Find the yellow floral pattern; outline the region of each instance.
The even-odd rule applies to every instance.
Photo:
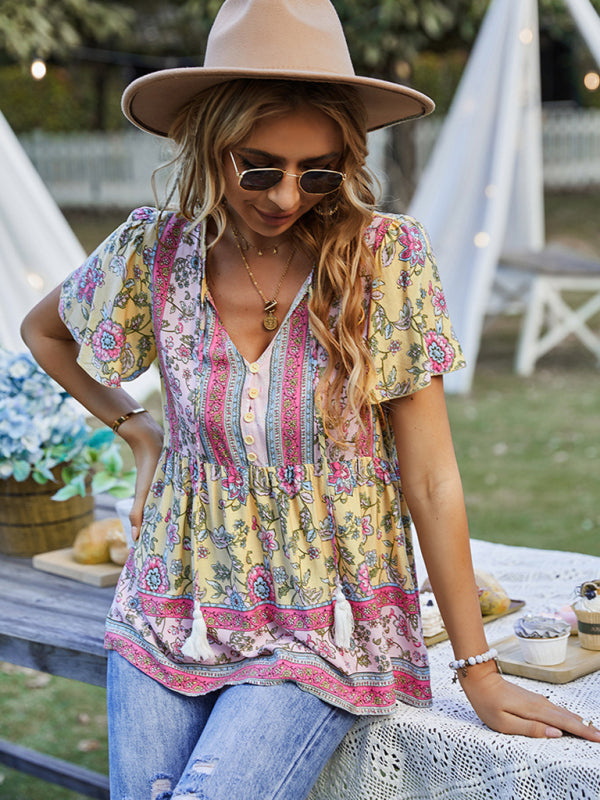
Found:
[[[325,439],[314,403],[314,390],[326,357],[310,331],[307,312],[311,287],[298,297],[268,353],[269,394],[264,421],[269,464],[261,466],[249,463],[239,427],[241,389],[249,370],[222,326],[205,285],[205,229],[188,230],[180,218],[140,208],[64,283],[60,313],[81,346],[80,364],[98,380],[112,386],[141,372],[157,354],[165,391],[165,447],[145,509],[141,536],[122,573],[107,624],[106,644],[169,687],[187,694],[203,693],[231,683],[293,680],[329,702],[359,714],[391,713],[398,698],[413,704],[430,703],[427,655],[422,636],[412,553],[410,518],[401,490],[396,450],[386,416],[385,401],[422,389],[437,374],[460,368],[464,362],[450,323],[431,249],[421,226],[409,217],[375,216],[365,235],[380,267],[376,279],[362,287],[368,312],[367,338],[378,376],[366,435],[353,434],[343,447]],[[202,608],[214,657],[196,663],[180,650],[189,634],[194,601]],[[333,635],[334,594],[339,581],[352,609],[354,628],[349,649],[336,646]]]

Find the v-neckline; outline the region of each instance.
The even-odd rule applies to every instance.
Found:
[[[217,324],[224,333],[228,341],[235,352],[244,363],[247,368],[252,364],[258,364],[269,354],[283,329],[307,292],[312,280],[314,269],[313,267],[299,288],[284,318],[278,328],[276,333],[267,346],[257,358],[250,360],[244,356],[234,341],[227,329],[222,320],[207,283],[205,270],[202,278],[204,286],[203,295],[204,299],[209,302],[214,312]]]

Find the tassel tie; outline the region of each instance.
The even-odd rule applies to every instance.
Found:
[[[181,649],[183,655],[196,661],[201,661],[213,659],[215,654],[211,646],[208,641],[207,630],[201,607],[196,601],[194,604],[192,628],[188,637]]]
[[[335,603],[334,610],[334,641],[337,647],[344,649],[349,649],[351,637],[354,629],[354,620],[351,606],[343,591],[342,585],[338,578],[334,598]]]

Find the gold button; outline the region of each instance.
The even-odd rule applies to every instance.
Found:
[[[250,434],[249,434],[244,437],[244,442],[249,445],[253,444],[255,440],[254,436]]]
[[[253,387],[249,389],[248,394],[251,399],[256,399],[259,395],[259,389],[255,387]]]
[[[253,412],[250,411],[245,413],[243,418],[245,422],[249,423],[253,421],[254,421],[255,417]]]
[[[247,454],[247,457],[250,462],[253,462],[257,460],[257,454],[253,452],[251,452]]]
[[[249,369],[251,373],[255,374],[259,372],[259,366],[257,362],[254,362],[249,365]]]

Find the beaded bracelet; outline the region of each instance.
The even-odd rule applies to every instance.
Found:
[[[120,426],[122,424],[128,419],[133,416],[138,414],[148,412],[144,407],[139,407],[121,416],[114,421],[111,425],[113,432],[117,433]]]
[[[487,652],[475,656],[471,656],[466,659],[460,659],[451,661],[449,664],[450,669],[454,670],[454,676],[451,682],[455,683],[458,679],[458,674],[459,670],[462,671],[463,678],[467,676],[467,669],[472,666],[494,660],[499,672],[501,672],[498,661],[498,653],[495,648],[491,648]]]

